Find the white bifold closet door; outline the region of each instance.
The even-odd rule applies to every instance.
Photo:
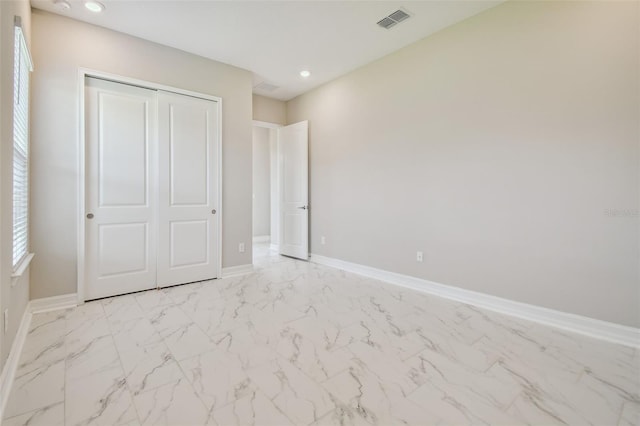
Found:
[[[212,101],[87,77],[85,95],[86,169],[85,202],[85,300],[214,278],[218,275],[218,245],[219,233],[216,220],[218,193],[218,103]]]

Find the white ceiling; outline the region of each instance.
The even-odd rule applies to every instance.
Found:
[[[254,75],[254,86],[264,81],[281,88],[270,92],[254,89],[255,93],[283,100],[288,100],[311,89],[453,24],[498,4],[505,0],[361,1],[292,1],[135,0],[100,0],[107,8],[99,15],[84,9],[82,0],[68,0],[72,6],[71,10],[63,12],[55,7],[52,0],[31,0],[32,6],[176,48],[252,71]],[[388,30],[378,27],[376,22],[400,8],[410,13],[410,18]],[[303,68],[313,72],[307,80],[298,74]]]

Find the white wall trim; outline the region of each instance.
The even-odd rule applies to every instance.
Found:
[[[76,293],[69,294],[45,298],[36,299],[29,301],[29,307],[32,314],[71,308],[78,306],[78,297]]]
[[[0,377],[0,393],[1,397],[0,404],[0,419],[4,418],[4,413],[15,375],[18,369],[19,361],[26,339],[31,321],[32,316],[29,303],[26,307],[24,312],[12,346]]]
[[[257,120],[253,120],[252,122],[253,126],[275,129],[282,127],[284,127],[282,125],[274,123],[261,121]]]
[[[85,159],[85,97],[86,77],[90,71],[80,68],[78,71],[78,128],[77,141],[78,155],[77,162],[78,166],[77,187],[78,191],[76,196],[77,210],[77,239],[76,243],[77,271],[76,275],[77,281],[76,285],[77,299],[79,303],[84,302],[85,284],[86,273],[85,266],[85,227],[85,191],[86,174]]]
[[[71,308],[77,306],[77,293],[58,296],[31,300],[26,306],[10,352],[0,377],[0,419],[3,418],[6,405],[18,367],[20,358],[28,333],[33,314]]]
[[[20,279],[25,272],[29,268],[30,264],[33,259],[35,255],[34,253],[28,253],[18,266],[13,272],[11,276],[11,287],[15,287],[20,280]]]
[[[500,313],[516,317],[588,336],[594,338],[633,347],[640,347],[640,329],[537,306],[511,300],[413,277],[315,254],[311,254],[310,261],[315,263],[332,267],[379,280],[392,284],[464,303]]]
[[[254,272],[253,264],[244,264],[246,265],[241,265],[229,267],[222,268],[222,278],[226,278],[236,276],[248,274]]]
[[[266,235],[262,236],[254,236],[252,241],[254,242],[252,243],[269,243],[270,241],[270,235]]]
[[[93,77],[111,81],[114,82],[127,84],[154,90],[160,90],[189,96],[221,103],[223,98],[199,92],[192,91],[162,84],[146,80],[138,79],[116,74],[101,71],[88,68],[80,67],[79,72],[82,81],[80,83],[84,88],[84,77]]]
[[[11,276],[11,278],[18,278],[22,276],[29,266],[35,255],[34,253],[28,253],[20,262],[17,267],[13,272]]]

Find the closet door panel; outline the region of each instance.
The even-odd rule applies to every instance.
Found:
[[[218,274],[218,232],[216,227],[218,174],[216,167],[218,163],[218,106],[217,102],[166,92],[159,92],[159,144],[160,152],[159,175],[159,232],[158,283],[161,287],[215,278]]]
[[[86,82],[85,99],[86,184],[84,217],[86,241],[86,267],[85,300],[149,289],[156,287],[156,195],[157,189],[155,185],[157,157],[156,130],[157,124],[156,95],[155,91],[103,80],[88,78]]]
[[[208,120],[207,111],[197,106],[186,105],[174,103],[169,107],[170,133],[169,137],[170,161],[170,189],[171,197],[170,206],[207,206],[209,202],[209,186],[208,171],[210,167],[208,128]]]

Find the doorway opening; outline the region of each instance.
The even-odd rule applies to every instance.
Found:
[[[253,157],[252,166],[253,177],[252,182],[252,195],[253,251],[254,263],[257,258],[277,254],[279,246],[279,230],[278,161],[278,131],[279,125],[265,122],[254,122],[252,146]]]
[[[308,181],[308,121],[303,121],[285,126],[254,121],[253,136],[253,245],[253,252],[259,255],[266,249],[287,256],[308,261],[309,222]]]

